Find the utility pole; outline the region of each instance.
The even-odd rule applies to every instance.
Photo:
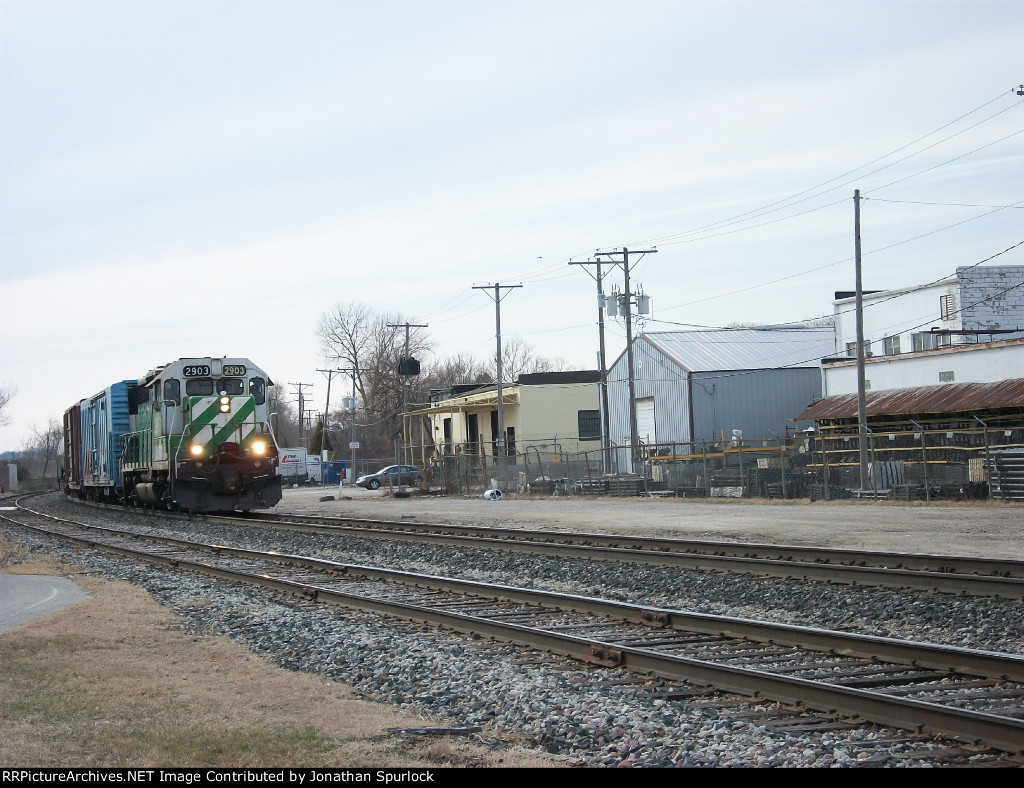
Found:
[[[856,315],[858,409],[858,433],[859,455],[860,489],[866,491],[868,476],[868,454],[867,439],[868,435],[866,407],[865,357],[863,319],[860,216],[860,192],[856,189],[854,194],[855,212],[855,277],[856,297],[855,301]],[[827,478],[824,483],[829,484]]]
[[[611,468],[610,445],[610,424],[607,379],[604,315],[605,300],[602,283],[602,262],[599,256],[596,260],[577,263],[570,261],[570,265],[595,265],[596,273],[592,275],[596,282],[597,286],[599,340],[599,371],[600,375],[599,386],[601,399],[602,421],[602,458],[603,472],[610,472]]]
[[[411,324],[407,322],[403,324],[387,324],[391,328],[400,328],[404,326],[405,330],[405,342],[402,360],[399,365],[399,373],[402,379],[401,430],[402,459],[409,459],[403,456],[407,453],[405,449],[407,442],[405,434],[405,415],[407,404],[407,393],[410,375],[403,373],[404,368],[403,364],[409,361],[409,354],[410,332],[410,328],[427,328],[428,326],[424,324]],[[415,376],[419,374],[418,364],[415,373]]]
[[[329,370],[321,369],[316,370],[326,375],[328,380],[324,414],[321,429],[321,444],[320,448],[321,464],[321,475],[324,459],[325,439],[327,428],[329,409],[329,404],[332,378],[335,373],[340,373],[348,370],[336,369]]]
[[[494,452],[497,465],[499,454],[501,467],[505,467],[506,451],[506,437],[504,423],[502,386],[503,382],[500,312],[500,303],[503,297],[501,292],[502,288],[509,290],[522,287],[521,283],[517,285],[505,286],[495,283],[494,285],[476,286],[472,289],[480,289],[485,291],[492,288],[494,292],[492,296],[495,303],[496,313],[496,348],[497,399],[498,433]]]
[[[305,436],[305,420],[306,416],[304,388],[313,388],[312,384],[307,384],[301,383],[288,383],[297,389],[298,401],[298,418],[300,433],[300,441],[303,449],[307,448]]]
[[[352,415],[350,444],[351,456],[351,463],[352,483],[356,478],[356,451],[357,447],[356,434],[357,403],[356,396],[356,368],[354,367],[350,370],[352,375]]]
[[[657,253],[657,248],[631,252],[624,246],[620,252],[596,252],[595,257],[606,256],[610,258],[621,254],[624,279],[624,315],[626,330],[627,367],[628,381],[630,433],[630,449],[632,469],[635,474],[638,457],[638,434],[636,413],[634,357],[633,348],[631,303],[633,298],[630,288],[630,273],[631,267],[629,261],[630,254],[643,256],[650,253]]]

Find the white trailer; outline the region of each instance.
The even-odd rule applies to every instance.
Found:
[[[303,448],[282,448],[279,454],[279,471],[283,484],[290,485],[307,484],[309,479],[307,468],[307,451]]]
[[[321,458],[314,454],[307,454],[307,464],[306,462],[307,478],[309,483],[318,485],[322,483],[322,467]]]

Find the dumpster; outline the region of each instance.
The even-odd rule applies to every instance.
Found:
[[[322,463],[322,482],[324,485],[331,484],[340,484],[342,477],[344,476],[347,465],[345,461],[330,461]]]

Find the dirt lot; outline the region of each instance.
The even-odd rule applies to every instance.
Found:
[[[836,501],[723,499],[551,497],[506,495],[499,501],[484,500],[483,496],[437,497],[412,493],[407,497],[396,497],[384,491],[371,492],[358,488],[317,487],[286,489],[276,512],[321,513],[388,520],[409,519],[512,527],[623,532],[730,541],[765,542],[923,553],[942,553],[1024,559],[1024,504],[995,501],[955,502]]]

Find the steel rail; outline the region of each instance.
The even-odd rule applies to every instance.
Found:
[[[695,540],[627,535],[509,528],[325,516],[269,513],[187,515],[173,512],[153,512],[154,517],[263,525],[321,534],[344,534],[399,541],[480,547],[523,554],[537,554],[615,562],[628,562],[698,571],[714,571],[850,585],[872,586],[971,596],[1024,599],[1024,561],[941,554],[904,553],[752,543]]]
[[[637,549],[651,551],[686,552],[748,558],[758,558],[841,565],[912,569],[942,573],[965,573],[1024,578],[1024,560],[942,554],[896,552],[843,548],[814,547],[784,544],[692,539],[624,534],[538,529],[525,529],[403,520],[393,521],[376,519],[260,512],[242,517],[227,515],[208,515],[212,518],[256,522],[305,523],[388,530],[428,531],[441,529],[446,533],[463,533],[497,539],[528,539],[538,541],[558,541],[624,549]]]
[[[852,551],[830,548],[799,548],[794,546],[713,542],[544,531],[531,531],[395,522],[379,528],[381,521],[357,521],[345,518],[346,526],[300,523],[297,527],[324,534],[347,534],[409,542],[432,542],[449,546],[472,546],[519,553],[565,556],[615,562],[630,562],[700,571],[718,571],[828,582],[838,584],[875,586],[964,595],[1024,599],[1024,561],[984,559],[958,556]],[[272,527],[289,527],[289,515],[273,515]],[[238,518],[211,517],[238,523]],[[263,521],[263,517],[244,520],[249,523]],[[632,546],[615,546],[622,542]]]
[[[826,712],[860,716],[880,724],[891,725],[916,732],[931,731],[1013,752],[1024,752],[1024,721],[1020,720],[881,693],[743,667],[732,666],[531,627],[423,606],[344,592],[314,584],[213,566],[209,564],[161,556],[25,525],[35,529],[101,549],[245,583],[406,620],[429,623],[465,633],[523,645],[601,665],[618,666],[636,672],[711,685],[724,690],[808,706]],[[211,551],[237,553],[247,557],[260,556],[275,561],[300,560],[304,565],[333,564],[314,559],[211,545],[199,545]],[[602,600],[549,593],[533,594],[527,589],[498,588],[500,598],[513,591],[518,595],[553,601],[564,596],[570,605],[601,605]],[[487,585],[455,580],[458,586],[468,585],[477,596]],[[612,608],[635,608],[641,619],[649,623],[644,609],[610,602]],[[161,537],[155,540],[165,544],[179,542],[194,550],[197,544]],[[428,583],[440,578],[401,573]],[[338,565],[333,570],[373,569]],[[781,627],[791,635],[803,628]],[[739,621],[740,628],[757,623]],[[817,633],[821,638],[840,633]],[[717,618],[698,615],[699,620]],[[843,640],[856,640],[855,636],[845,636]],[[905,644],[914,647],[928,644]]]

